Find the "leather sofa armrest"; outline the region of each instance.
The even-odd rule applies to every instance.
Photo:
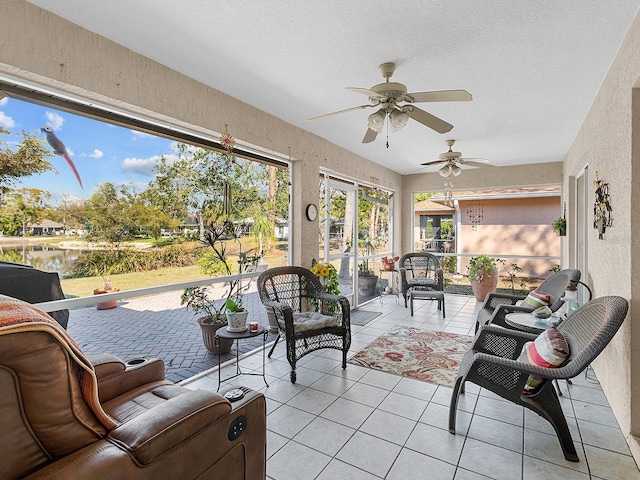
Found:
[[[232,409],[230,402],[221,395],[207,390],[192,390],[170,399],[122,424],[111,431],[108,438],[113,442],[133,455],[140,464],[147,465],[157,459],[162,455],[184,442],[220,418],[230,413]]]
[[[104,403],[124,393],[146,384],[164,380],[165,376],[164,362],[160,359],[152,357],[139,357],[124,362],[115,356],[108,354],[92,354],[87,356],[93,366],[98,382],[99,402]]]

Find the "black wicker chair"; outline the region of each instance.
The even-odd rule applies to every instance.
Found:
[[[265,307],[273,309],[279,328],[278,335],[268,355],[271,356],[281,336],[285,337],[287,358],[291,366],[290,378],[292,383],[296,383],[296,362],[310,352],[324,348],[334,348],[342,351],[342,369],[346,368],[348,351],[351,343],[350,320],[350,304],[346,297],[326,293],[319,280],[310,270],[301,267],[289,266],[269,269],[258,276],[257,287],[261,301]],[[320,313],[311,317],[318,318],[318,324],[308,323],[305,312]]]
[[[483,325],[490,324],[497,325],[509,328],[505,320],[506,314],[517,312],[531,312],[535,309],[530,306],[517,306],[516,303],[521,300],[524,300],[526,296],[493,292],[488,294],[484,302],[482,309],[478,312],[475,331],[477,332]],[[551,298],[549,308],[554,312],[560,308],[564,302],[562,297],[567,286],[572,285],[577,286],[580,280],[581,272],[576,269],[565,269],[554,273],[544,280],[537,289],[542,293],[549,294]]]
[[[563,365],[557,368],[541,367],[517,360],[525,343],[536,339],[536,335],[491,325],[484,326],[478,333],[471,348],[463,358],[452,394],[449,415],[449,431],[455,435],[457,402],[460,394],[464,392],[464,382],[470,381],[514,403],[530,409],[550,422],[556,432],[566,460],[579,461],[552,379],[571,379],[579,374],[602,352],[616,333],[627,315],[628,303],[626,299],[616,296],[608,296],[595,299],[583,305],[558,326],[558,330],[563,334],[569,345],[569,357]],[[530,374],[544,378],[539,390],[534,393],[524,396],[522,392]]]
[[[398,265],[400,273],[402,294],[404,298],[405,308],[407,307],[407,300],[409,289],[413,288],[423,290],[429,290],[444,291],[444,275],[439,263],[438,257],[429,253],[418,252],[404,254],[400,259]]]

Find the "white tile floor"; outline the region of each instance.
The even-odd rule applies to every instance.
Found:
[[[322,350],[306,356],[299,362],[296,385],[289,382],[289,368],[281,342],[266,366],[268,389],[260,376],[243,376],[224,383],[223,387],[237,383],[262,391],[267,398],[268,424],[267,455],[267,478],[274,480],[353,480],[429,478],[465,480],[489,478],[515,480],[551,479],[640,479],[640,474],[623,436],[592,371],[575,379],[572,387],[562,383],[562,403],[580,459],[577,463],[565,461],[553,429],[545,420],[469,383],[460,399],[456,436],[448,433],[448,412],[451,389],[349,364],[346,370],[340,368],[340,351]],[[447,318],[443,319],[434,301],[418,301],[412,318],[401,300],[400,305],[387,298],[383,304],[373,302],[363,308],[383,313],[365,326],[353,326],[352,355],[397,324],[471,335],[479,305],[472,297],[446,295]],[[217,370],[183,383],[192,388],[217,388]],[[262,356],[260,352],[240,360],[244,371],[261,370]],[[224,367],[222,376],[234,373],[231,367]]]

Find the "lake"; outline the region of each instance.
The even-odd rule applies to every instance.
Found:
[[[82,252],[79,250],[73,250],[61,249],[44,245],[34,245],[15,246],[4,246],[0,245],[0,260],[5,261],[29,265],[40,270],[58,273],[61,279],[71,272],[72,266]]]

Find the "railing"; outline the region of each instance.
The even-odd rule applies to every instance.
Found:
[[[51,301],[38,303],[34,305],[46,312],[89,306],[112,300],[119,300],[156,294],[204,285],[211,285],[228,282],[241,279],[243,280],[252,279],[258,277],[261,272],[246,273],[198,280],[142,288],[102,294],[98,295],[69,299]]]

